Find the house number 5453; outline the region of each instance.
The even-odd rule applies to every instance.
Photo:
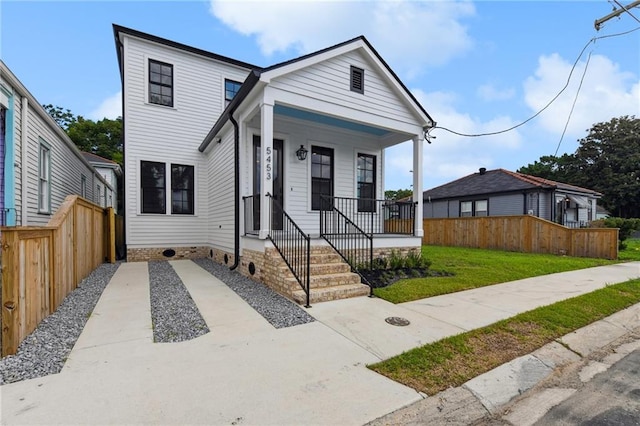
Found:
[[[271,180],[271,170],[272,172],[271,160],[272,148],[270,147],[266,147],[266,154],[265,162],[266,178],[267,180]]]

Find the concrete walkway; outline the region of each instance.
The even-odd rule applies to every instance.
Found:
[[[609,284],[640,277],[640,262],[607,266],[529,279],[397,305],[368,297],[316,304],[308,311],[318,322],[276,330],[226,286],[191,261],[173,261],[172,265],[187,287],[210,329],[210,333],[188,342],[153,344],[149,306],[149,283],[146,263],[128,263],[121,266],[105,290],[60,374],[11,384],[0,387],[1,424],[245,424],[362,424],[424,398],[419,393],[368,370],[366,365],[440,338],[485,325],[527,310],[591,291]],[[393,316],[409,319],[410,326],[398,327],[387,324],[384,319]]]

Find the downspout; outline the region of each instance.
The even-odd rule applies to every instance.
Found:
[[[228,269],[233,270],[239,266],[240,238],[240,193],[239,170],[239,127],[237,122],[234,118],[232,114],[229,114],[229,118],[234,128],[234,165],[235,169],[234,178],[234,221],[235,225],[234,246],[234,264]]]
[[[27,134],[28,130],[28,100],[26,96],[22,97],[21,112],[21,193],[21,226],[27,226],[28,214],[27,208],[28,174],[27,152],[28,136]]]

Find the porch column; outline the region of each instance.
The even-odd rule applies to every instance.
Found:
[[[260,107],[261,111],[261,191],[260,225],[259,238],[266,239],[268,235],[270,226],[270,219],[269,198],[267,194],[273,194],[273,103],[269,103],[263,102]]]
[[[423,160],[423,152],[424,138],[423,134],[413,137],[413,200],[416,204],[415,215],[415,235],[418,237],[423,237],[424,233],[423,228]]]

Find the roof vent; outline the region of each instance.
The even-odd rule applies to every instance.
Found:
[[[483,168],[479,168],[479,173],[480,175],[484,175],[486,172],[486,168],[482,167]]]

